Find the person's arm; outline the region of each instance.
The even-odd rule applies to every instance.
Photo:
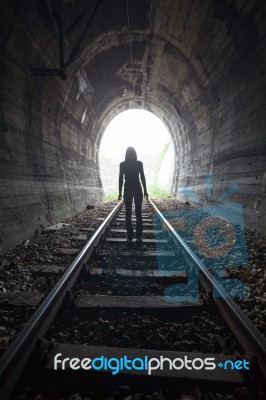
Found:
[[[122,196],[123,179],[123,173],[121,164],[120,163],[119,178],[119,193],[118,200],[121,200]]]
[[[140,163],[140,175],[142,186],[143,186],[144,194],[145,197],[148,198],[148,195],[146,185],[146,181],[143,168],[143,165],[144,164]]]

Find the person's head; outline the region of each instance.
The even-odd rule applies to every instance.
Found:
[[[137,161],[137,157],[136,150],[132,147],[128,147],[126,151],[125,160],[126,161]]]

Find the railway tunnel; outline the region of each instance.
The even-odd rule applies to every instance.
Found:
[[[0,356],[0,398],[54,399],[58,396],[69,400],[86,398],[133,399],[265,399],[266,353],[265,289],[266,179],[266,45],[266,2],[261,0],[1,0],[0,114]],[[104,181],[101,175],[100,151],[107,128],[117,117],[134,110],[147,111],[160,119],[170,135],[174,156],[170,199],[146,199],[143,205],[143,237],[129,240],[123,201],[104,202]],[[88,380],[88,371],[57,371],[53,363],[59,353],[73,360],[90,356],[121,357],[168,357],[182,364],[184,357],[191,360],[194,371],[162,368],[149,380],[145,369],[117,375],[93,371]],[[218,226],[210,225],[213,246],[206,247],[206,207],[218,206],[227,211],[227,206],[236,211],[238,223],[218,220]],[[215,371],[199,371],[206,358],[215,361]],[[251,367],[243,374],[237,370],[240,365]],[[217,235],[217,226],[222,228],[229,235]],[[133,226],[140,218],[135,211]],[[150,151],[154,152],[154,141],[150,140]],[[171,213],[183,217],[171,220]],[[58,357],[58,370],[64,362]]]
[[[266,177],[265,94],[265,2],[258,0],[190,0],[186,1],[166,0],[108,0],[12,1],[1,2],[1,188],[1,252],[5,251],[45,227],[77,213],[87,205],[100,203],[104,199],[99,166],[99,148],[103,134],[109,122],[122,111],[133,109],[147,110],[158,116],[168,128],[176,153],[172,194],[179,200],[189,200],[181,188],[187,187],[206,201],[205,174],[213,174],[213,203],[231,185],[237,183],[238,189],[226,201],[241,203],[246,225],[265,234]]]

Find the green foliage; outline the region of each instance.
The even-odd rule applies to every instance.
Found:
[[[104,200],[116,200],[118,197],[118,192],[116,193],[109,193],[105,194]]]
[[[171,194],[170,192],[162,188],[156,184],[151,184],[147,188],[149,196],[152,198],[167,198],[172,195]],[[112,192],[114,193],[109,193],[105,194],[104,200],[116,200],[118,197],[118,192]]]
[[[172,195],[171,194],[171,193],[163,188],[156,184],[151,184],[153,185],[149,185],[147,189],[148,191],[149,196],[152,198],[166,198]]]

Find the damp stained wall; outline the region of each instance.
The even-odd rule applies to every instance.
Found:
[[[168,126],[175,150],[175,169],[172,193],[177,199],[188,200],[181,190],[185,185],[206,200],[205,173],[212,173],[214,178],[213,199],[217,199],[231,184],[237,183],[240,189],[225,201],[240,203],[243,207],[246,226],[266,234],[266,195],[265,190],[266,154],[266,87],[265,83],[266,65],[266,3],[258,0],[186,0],[128,0],[122,0],[91,2],[83,0],[65,0],[61,2],[37,0],[32,2],[5,0],[1,2],[0,115],[0,236],[0,251],[4,251],[49,225],[80,212],[88,204],[101,203],[103,196],[98,157],[100,141],[106,126],[116,114],[130,108],[141,108],[155,113]],[[66,81],[59,76],[36,76],[31,68],[60,68],[59,37],[63,46]],[[58,21],[63,25],[61,37]]]

